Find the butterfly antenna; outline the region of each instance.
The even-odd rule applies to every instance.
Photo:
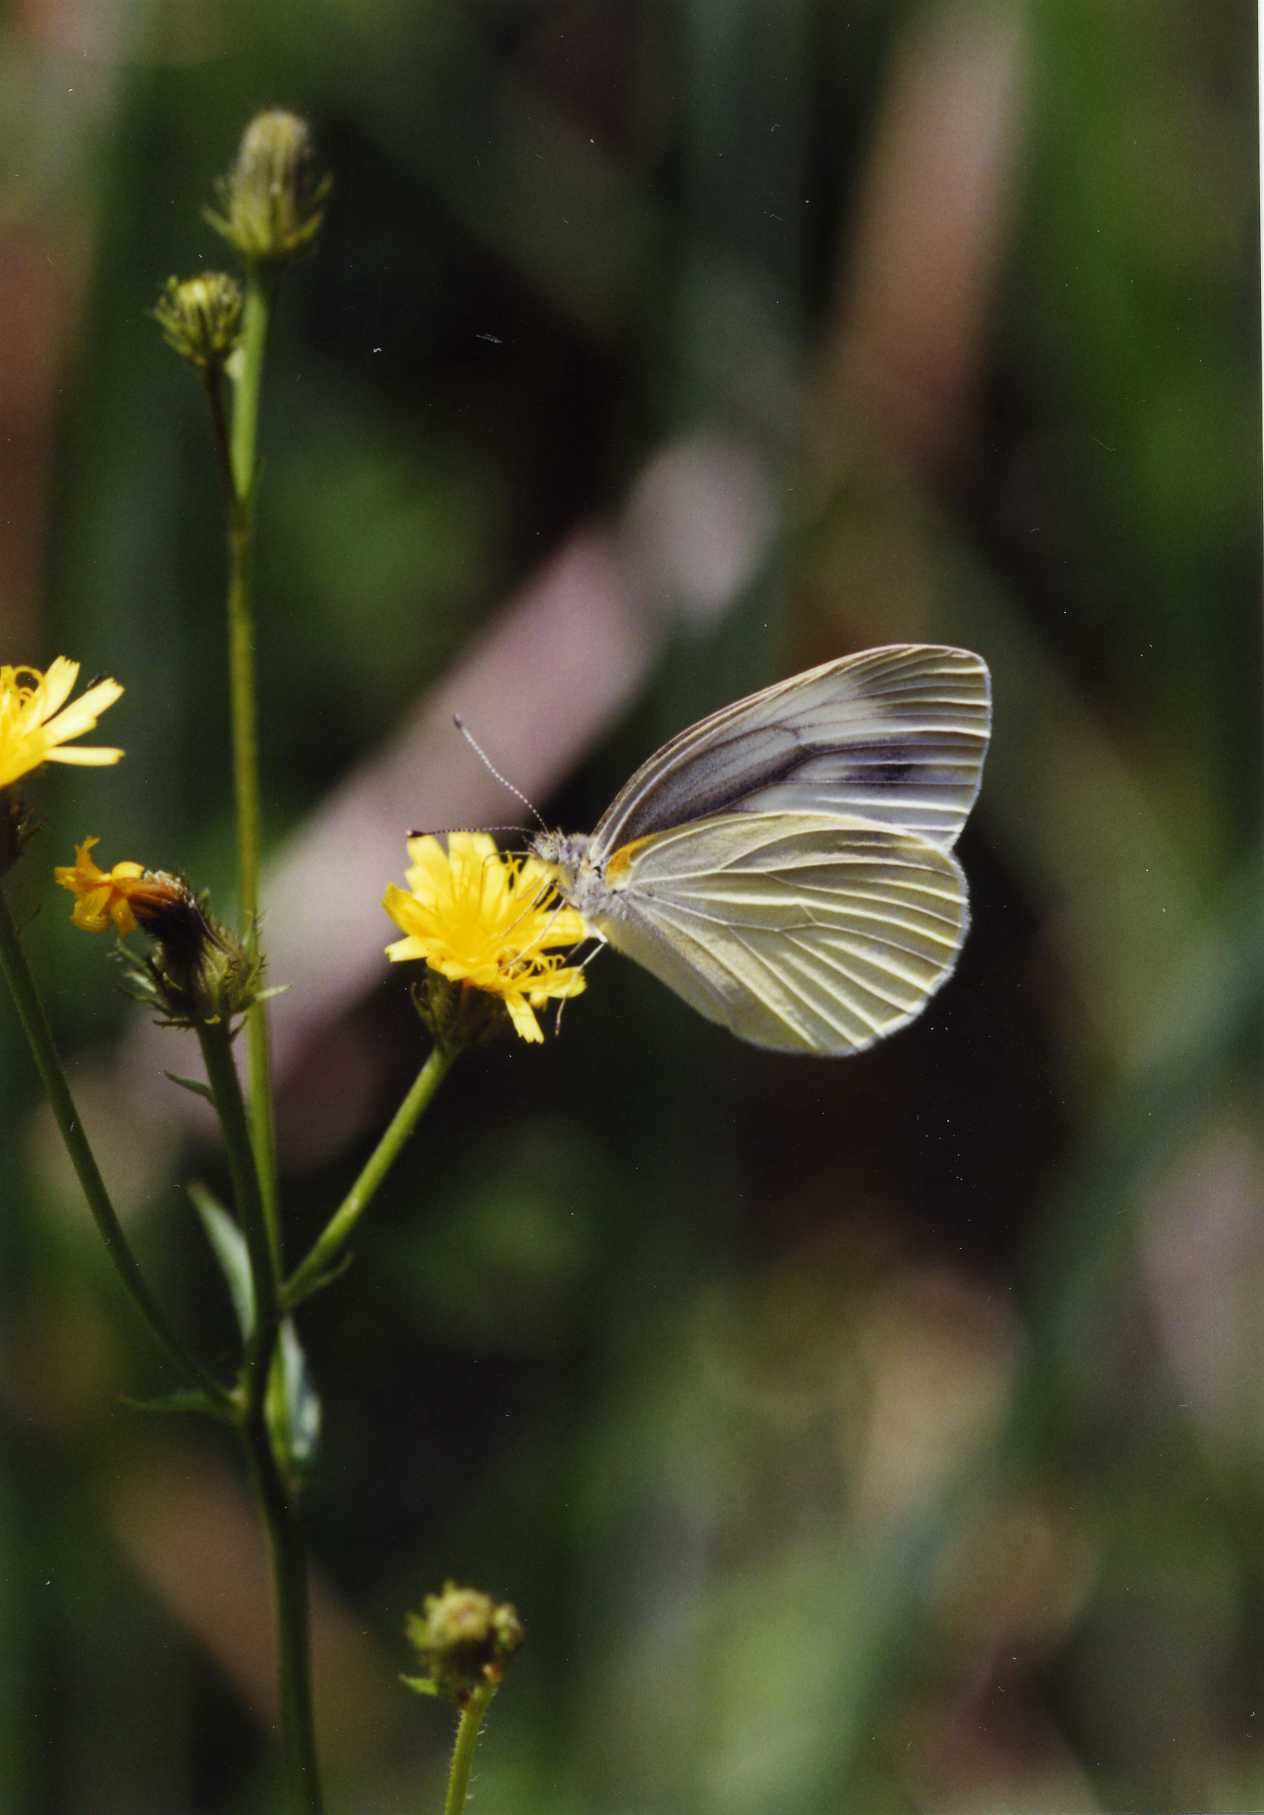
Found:
[[[481,824],[477,826],[462,825],[433,828],[410,828],[405,835],[409,838],[430,837],[440,838],[449,836],[455,832],[490,832],[521,833],[522,829],[519,825],[491,825]]]
[[[547,823],[534,805],[522,791],[499,771],[470,731],[460,715],[453,713],[453,723],[493,777],[518,798],[533,816],[542,829],[548,830]]]

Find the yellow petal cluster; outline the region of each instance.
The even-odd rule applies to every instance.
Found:
[[[122,697],[123,687],[112,679],[100,679],[76,701],[67,705],[79,674],[79,664],[58,656],[45,673],[30,667],[0,665],[0,788],[7,787],[48,760],[88,766],[112,765],[123,757],[122,749],[105,747],[65,747],[71,741],[95,729],[100,714]]]
[[[139,922],[148,926],[164,908],[187,901],[188,889],[176,878],[145,869],[141,864],[129,860],[116,863],[109,872],[102,870],[89,853],[100,840],[92,836],[76,846],[74,866],[58,866],[54,871],[55,882],[71,891],[76,897],[71,917],[74,924],[87,932],[106,932],[112,924],[120,937],[136,932]]]
[[[586,986],[581,968],[565,965],[559,947],[574,947],[586,937],[582,919],[575,910],[558,904],[547,869],[534,858],[503,855],[487,832],[451,832],[446,849],[430,834],[409,839],[408,890],[389,885],[382,906],[406,936],[385,949],[391,962],[421,960],[450,980],[502,998],[518,1035],[536,1043],[544,1038],[533,1009],[580,994]]]

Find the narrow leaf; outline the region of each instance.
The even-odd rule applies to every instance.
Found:
[[[254,1293],[246,1242],[238,1224],[200,1181],[190,1181],[186,1188],[199,1217],[211,1248],[223,1272],[243,1339],[248,1339],[254,1324]]]
[[[274,1442],[287,1461],[296,1480],[302,1480],[315,1461],[321,1432],[322,1408],[307,1361],[291,1318],[286,1317],[280,1326],[278,1346],[268,1396],[268,1419]]]
[[[164,1075],[172,1082],[184,1089],[214,1105],[214,1096],[209,1086],[206,1082],[166,1071]]]

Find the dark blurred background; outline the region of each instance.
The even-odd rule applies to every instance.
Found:
[[[912,1029],[852,1062],[791,1061],[742,1047],[613,955],[543,1049],[504,1043],[464,1058],[363,1227],[352,1272],[300,1319],[325,1406],[326,1442],[310,1491],[322,1746],[335,1811],[438,1808],[450,1723],[399,1688],[405,1611],[451,1575],[515,1601],[531,1633],[479,1753],[476,1806],[492,1815],[834,1815],[834,1811],[1258,1809],[1264,1802],[1264,1264],[1258,1142],[1259,359],[1253,34],[1245,8],[1000,0],[427,0],[304,5],[18,0],[2,30],[0,526],[5,661],[45,664],[60,651],[127,684],[107,727],[128,760],[101,774],[47,773],[35,790],[48,830],[14,890],[86,1120],[147,1270],[209,1358],[231,1353],[230,1311],[181,1183],[222,1177],[214,1142],[161,1072],[195,1068],[181,1036],[149,1029],[47,878],[89,832],[102,857],[180,868],[233,908],[218,503],[202,396],[146,317],[163,280],[226,262],[199,213],[252,111],[279,102],[309,116],[336,187],[316,253],[285,279],[266,383],[258,586],[272,954],[289,1252],[297,1255],[348,1186],[425,1053],[377,903],[404,868],[407,830],[520,818],[449,727],[454,705],[551,822],[587,829],[633,766],[671,731],[750,688],[869,643],[929,639],[977,647],[994,669],[997,728],[980,804],[961,843],[975,922],[957,977]],[[13,1811],[270,1810],[271,1637],[259,1542],[234,1455],[219,1434],[122,1405],[170,1383],[118,1290],[41,1109],[28,1056],[4,1014],[0,1378],[0,1807]]]

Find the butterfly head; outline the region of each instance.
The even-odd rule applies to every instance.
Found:
[[[531,845],[531,854],[550,870],[555,887],[563,899],[587,918],[609,909],[609,896],[599,866],[590,853],[590,837],[585,834],[567,834],[557,831],[544,831],[534,836]]]
[[[546,829],[533,836],[530,847],[532,855],[559,874],[559,878],[571,883],[589,862],[588,855],[589,837],[583,834],[566,834],[560,831]]]

